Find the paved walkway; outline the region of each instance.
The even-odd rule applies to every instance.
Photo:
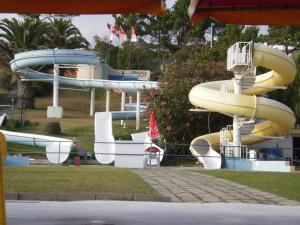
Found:
[[[168,167],[162,167],[158,168],[138,169],[132,170],[140,176],[162,195],[162,196],[171,197],[171,201],[176,202],[190,202],[213,203],[219,202],[234,203],[257,203],[268,204],[300,206],[300,203],[289,199],[265,192],[243,185],[208,175],[193,172],[192,170],[197,170],[200,168]]]
[[[67,202],[31,202],[17,201],[15,202],[9,202],[7,205],[8,225],[13,225],[156,225],[160,224],[165,225],[246,225],[299,225],[300,217],[300,206],[291,206],[263,205],[259,204],[213,203],[206,204],[184,203],[139,202],[127,201],[89,201]]]

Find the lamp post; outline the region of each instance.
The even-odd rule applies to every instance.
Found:
[[[107,89],[106,92],[106,112],[109,112],[110,110],[110,89]]]
[[[215,24],[213,23],[211,23],[210,30],[211,37],[210,42],[210,48],[214,47],[213,46],[214,31],[214,28]]]
[[[141,96],[141,92],[139,89],[137,92],[136,107],[136,130],[139,130],[140,128],[140,108]]]
[[[164,72],[165,68],[165,58],[167,54],[167,53],[168,52],[164,53],[161,66],[161,71]]]

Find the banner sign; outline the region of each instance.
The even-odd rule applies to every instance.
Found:
[[[130,77],[134,80],[136,80],[149,81],[150,79],[150,70],[118,70],[125,79],[123,80],[127,80],[126,77]]]

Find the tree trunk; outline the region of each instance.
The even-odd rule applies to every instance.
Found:
[[[17,107],[20,108],[34,108],[34,91],[33,91],[31,83],[27,82],[18,81],[18,86],[17,99],[18,97],[17,103]]]
[[[48,122],[45,126],[43,130],[44,132],[44,133],[52,135],[57,135],[61,134],[61,130],[60,123],[58,122]]]

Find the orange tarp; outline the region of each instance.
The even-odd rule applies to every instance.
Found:
[[[131,13],[152,14],[163,14],[165,10],[160,0],[0,0],[0,13],[16,13],[27,14],[36,13],[43,14],[41,13],[52,14],[127,14]]]
[[[271,25],[300,25],[300,11],[297,10],[285,12],[281,11],[256,11],[252,11],[232,12],[221,12],[199,13],[195,13],[192,17],[192,23],[196,23],[207,17],[211,17],[218,20],[231,24],[236,24],[259,25],[264,25],[262,24]]]
[[[237,24],[262,25],[262,24],[271,25],[295,25],[300,24],[300,1],[298,0],[252,0],[198,0],[191,0],[190,9],[190,16],[193,23],[196,23],[207,17],[211,17],[226,23]]]

